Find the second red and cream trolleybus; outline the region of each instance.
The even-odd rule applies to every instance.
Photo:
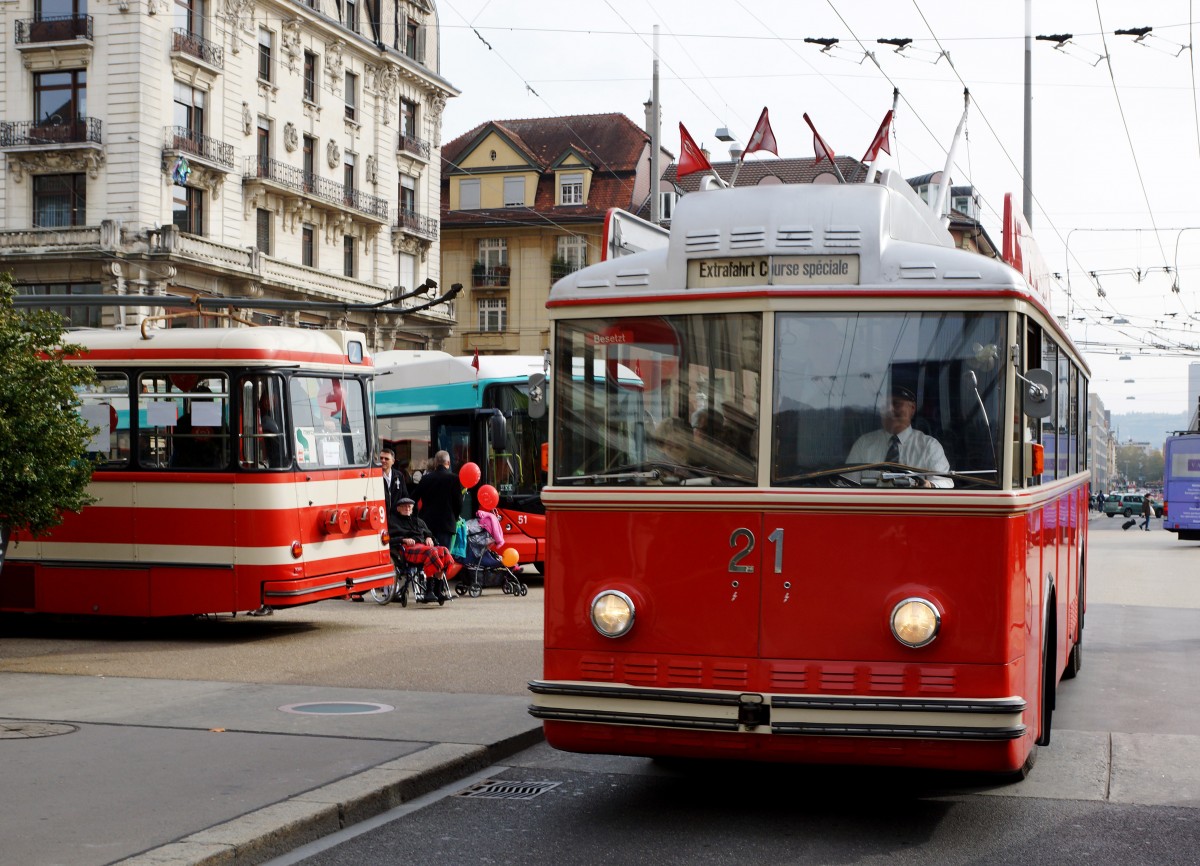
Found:
[[[1020,775],[1049,738],[1057,686],[1078,671],[1085,608],[1088,453],[1086,418],[1088,367],[1053,316],[1023,224],[1008,209],[1004,261],[962,249],[901,178],[885,171],[878,184],[783,185],[701,191],[680,200],[666,247],[598,264],[561,279],[551,291],[551,478],[542,492],[548,528],[544,677],[531,683],[533,713],[554,747],[582,752],[953,768]],[[620,388],[617,369],[634,370],[641,387]]]
[[[272,610],[366,591],[394,580],[387,542],[380,471],[374,462],[375,436],[370,392],[373,367],[361,333],[272,327],[70,331],[66,339],[84,350],[73,361],[96,369],[96,383],[79,394],[80,411],[96,430],[88,449],[97,466],[88,492],[97,500],[42,537],[15,534],[0,579],[0,611],[147,617]]]

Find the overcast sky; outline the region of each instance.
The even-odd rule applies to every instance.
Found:
[[[727,155],[713,132],[726,126],[744,142],[765,105],[783,157],[812,157],[812,137],[801,117],[805,111],[837,154],[861,158],[899,87],[893,154],[880,162],[910,177],[942,169],[969,87],[972,103],[952,174],[955,184],[973,184],[984,198],[983,226],[998,244],[1004,193],[1022,193],[1025,4],[1019,0],[983,4],[926,0],[849,0],[787,3],[744,0],[608,0],[572,7],[528,0],[438,0],[443,76],[463,93],[449,103],[442,122],[445,141],[487,120],[621,112],[642,126],[651,88],[654,27],[657,23],[663,146],[679,155],[679,122],[718,159]],[[1112,411],[1187,411],[1187,369],[1199,356],[1200,323],[1200,137],[1189,6],[1187,0],[1033,0],[1033,35],[1074,34],[1060,51],[1046,40],[1033,41],[1033,230],[1050,267],[1062,275],[1053,308],[1086,350],[1093,369],[1092,388]],[[827,54],[804,38],[839,39]],[[900,54],[878,38],[913,40]],[[1153,27],[1143,41],[1114,31]]]

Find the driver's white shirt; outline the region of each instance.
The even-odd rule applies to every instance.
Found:
[[[896,434],[900,440],[899,451],[899,463],[915,469],[949,472],[950,467],[942,446],[937,439],[910,427]],[[846,459],[848,465],[884,462],[893,433],[879,429],[862,435],[853,445]],[[954,487],[952,479],[939,476],[926,476],[934,487],[949,488]],[[878,476],[873,472],[863,472],[864,477]]]

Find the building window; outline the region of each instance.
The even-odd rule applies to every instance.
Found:
[[[459,183],[459,209],[464,210],[472,210],[480,208],[480,179],[461,179]]]
[[[344,0],[344,23],[347,28],[357,33],[358,21],[357,6],[355,0]]]
[[[204,22],[206,15],[206,5],[205,0],[175,0],[174,11],[174,26],[184,30],[189,36],[203,37]],[[42,3],[43,8],[48,4]]]
[[[416,209],[415,178],[407,175],[401,175],[399,186],[399,206],[402,214],[415,214]]]
[[[477,301],[478,319],[478,330],[482,332],[501,332],[506,330],[507,322],[507,299],[501,298],[482,298]]]
[[[34,74],[34,111],[37,124],[45,127],[66,126],[70,128],[75,121],[86,116],[86,70],[68,70]]]
[[[272,81],[272,65],[274,33],[262,27],[259,31],[258,68],[258,79],[268,83]]]
[[[269,255],[271,254],[272,226],[272,215],[270,210],[262,208],[258,208],[256,212],[256,245],[258,250],[263,253]]]
[[[317,146],[315,137],[304,135],[302,139],[302,184],[305,192],[312,192],[316,184],[317,173],[315,155]]]
[[[182,232],[198,235],[203,235],[204,215],[203,191],[197,189],[176,185],[172,187],[173,193],[173,202],[172,223]]]
[[[560,205],[580,205],[584,204],[583,191],[583,175],[578,173],[560,175]]]
[[[260,117],[258,123],[256,137],[256,154],[259,166],[260,176],[269,176],[271,153],[271,132],[269,119]]]
[[[58,284],[20,285],[15,287],[18,294],[45,296],[64,296],[64,305],[45,308],[57,312],[65,318],[70,327],[102,327],[102,311],[101,307],[72,305],[67,302],[70,295],[79,295],[102,294],[100,283],[66,283]]]
[[[346,235],[343,240],[343,275],[351,278],[355,277],[356,257],[355,240],[352,236]]]
[[[556,256],[559,265],[564,271],[558,277],[582,268],[587,265],[587,240],[584,236],[572,235],[570,236],[561,236],[556,239]]]
[[[344,190],[344,201],[347,206],[355,207],[355,174],[356,156],[354,153],[347,151],[344,156],[343,176]]]
[[[174,86],[174,125],[195,134],[203,134],[206,92],[179,81],[175,81]]]
[[[411,18],[407,20],[405,30],[405,44],[404,53],[408,56],[419,61],[424,61],[420,54],[420,28],[417,21]]]
[[[507,243],[506,238],[484,238],[479,240],[478,249],[478,259],[488,270],[500,267],[507,267]]]
[[[674,207],[677,201],[677,195],[675,191],[659,191],[660,213],[660,218],[665,221],[672,218]]]
[[[520,207],[525,205],[525,181],[523,177],[506,177],[504,180],[504,207]]]
[[[305,101],[313,104],[317,103],[317,54],[305,50],[303,66],[303,97]]]
[[[417,106],[415,102],[401,97],[399,105],[400,125],[400,131],[403,136],[410,137],[417,137],[416,132],[416,114]]]
[[[33,180],[33,227],[38,228],[51,228],[86,225],[86,176],[82,173],[57,175],[34,175]]]
[[[316,267],[315,248],[315,228],[310,224],[303,224],[301,236],[302,252],[302,265],[309,267]]]
[[[345,72],[345,118],[352,121],[356,119],[357,91],[357,74],[350,72]]]

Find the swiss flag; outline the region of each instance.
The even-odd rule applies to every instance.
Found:
[[[814,165],[819,164],[822,159],[828,159],[834,166],[835,155],[832,150],[820,136],[808,115],[804,113],[803,118],[813,132],[813,146],[817,157]]]
[[[877,158],[880,151],[890,154],[890,127],[893,117],[893,111],[889,109],[875,136],[861,161],[866,164],[872,162]]]
[[[478,373],[480,366],[479,354],[478,349],[475,349],[471,365],[475,370]]]
[[[746,154],[762,150],[772,153],[778,157],[777,144],[768,117],[768,109],[764,107],[748,143],[742,155],[743,159]]]
[[[676,177],[681,178],[689,174],[699,171],[711,171],[712,167],[709,161],[681,122],[679,126],[681,137],[681,154],[677,167]]]

